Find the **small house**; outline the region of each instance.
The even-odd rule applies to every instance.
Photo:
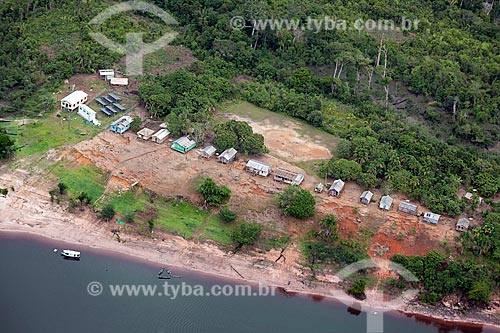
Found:
[[[294,172],[286,169],[280,168],[278,168],[274,173],[274,180],[286,183],[287,184],[295,185],[299,185],[303,182],[304,178],[304,174]]]
[[[219,155],[218,158],[219,162],[223,163],[224,164],[228,164],[235,160],[237,154],[237,150],[233,148],[228,148]]]
[[[213,146],[208,146],[200,150],[200,156],[207,159],[211,158],[216,152],[216,148]]]
[[[379,208],[385,210],[390,210],[392,206],[393,202],[393,198],[387,195],[386,196],[382,196],[380,201]]]
[[[480,206],[482,204],[483,198],[478,196],[477,194],[474,194],[470,192],[467,192],[464,196],[465,199],[470,202],[471,201],[472,201],[475,196],[478,198]]]
[[[115,74],[114,70],[112,69],[103,69],[99,70],[99,77],[104,80],[107,81],[108,81],[114,78]]]
[[[272,169],[271,165],[268,164],[260,161],[254,160],[249,160],[246,165],[245,170],[255,175],[259,175],[265,177],[266,177],[271,173]]]
[[[137,132],[138,139],[139,138],[145,140],[149,140],[152,136],[154,134],[154,130],[148,128],[144,128]]]
[[[173,142],[171,146],[172,149],[182,153],[184,154],[188,152],[196,147],[196,142],[192,140],[187,136],[185,136],[180,138]]]
[[[168,128],[168,124],[165,122],[162,123],[158,126],[162,129],[167,129]]]
[[[345,182],[340,179],[338,179],[334,181],[328,191],[328,194],[331,196],[339,196],[345,184]]]
[[[170,134],[170,132],[166,129],[161,129],[152,135],[152,141],[159,144],[163,143],[167,139]]]
[[[441,215],[430,212],[425,212],[423,217],[423,221],[433,224],[438,224],[439,220],[441,216]]]
[[[314,189],[315,192],[318,193],[322,193],[324,189],[324,185],[321,183],[320,183],[316,185]]]
[[[97,126],[100,126],[100,122],[96,118],[96,112],[85,104],[83,104],[79,106],[77,114],[87,121]]]
[[[365,191],[361,194],[360,198],[360,202],[363,204],[368,205],[371,201],[372,198],[374,194],[370,191]]]
[[[80,90],[76,90],[78,91],[73,91],[72,93],[65,97],[61,100],[61,109],[65,111],[72,111],[76,110],[79,106],[85,103],[88,99],[88,94]]]
[[[398,210],[405,213],[412,215],[416,215],[417,213],[418,206],[409,202],[410,201],[401,201],[399,205]]]
[[[121,134],[128,130],[133,120],[132,117],[128,116],[122,116],[117,120],[110,125],[109,129],[114,132]]]
[[[468,231],[469,225],[470,223],[468,219],[466,218],[461,218],[463,219],[459,219],[456,225],[456,230],[460,232],[464,232]]]
[[[128,78],[111,78],[110,80],[110,84],[114,86],[128,86],[129,82]]]

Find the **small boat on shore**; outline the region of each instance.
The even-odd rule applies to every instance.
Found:
[[[61,253],[62,256],[67,259],[72,259],[79,260],[80,258],[80,252],[71,250],[62,250]]]
[[[159,271],[158,275],[158,279],[168,279],[177,278],[181,278],[181,276],[177,276],[172,274],[172,270],[171,269],[167,269],[164,267]]]

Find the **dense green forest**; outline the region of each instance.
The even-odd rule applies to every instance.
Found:
[[[323,169],[334,174],[336,159],[348,159],[360,165],[362,171],[352,178],[365,187],[382,186],[403,191],[432,210],[456,216],[466,208],[456,193],[461,185],[477,187],[483,197],[491,197],[500,191],[500,157],[488,151],[500,138],[499,85],[500,72],[498,6],[486,12],[481,1],[448,2],[444,1],[401,1],[269,2],[215,2],[167,1],[166,5],[181,22],[183,33],[177,42],[190,47],[218,79],[244,78],[237,84],[239,96],[257,105],[301,119],[343,138],[333,161]],[[397,21],[404,17],[421,20],[418,30],[410,33],[380,33],[352,31],[300,31],[301,39],[296,31],[252,31],[252,19],[274,17],[303,19],[323,15],[340,17],[353,22],[356,18],[391,19]],[[234,15],[246,17],[248,28],[241,30],[232,30],[228,23]],[[405,110],[398,110],[391,104],[409,98]],[[403,95],[394,89],[394,84],[405,87],[409,90]],[[407,120],[412,115],[421,120],[419,125]],[[165,104],[162,109],[168,114],[172,106]],[[423,96],[426,103],[416,102]]]

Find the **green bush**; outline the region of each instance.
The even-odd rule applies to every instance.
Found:
[[[206,178],[200,186],[198,187],[198,191],[209,206],[219,206],[228,200],[232,192],[225,186],[219,186],[210,178]]]
[[[223,207],[219,212],[219,216],[221,219],[223,221],[227,223],[233,222],[236,218],[237,217],[237,213],[233,211],[226,207]]]
[[[293,216],[297,218],[304,219],[313,216],[315,213],[315,199],[309,191],[303,189],[296,185],[290,185],[278,198],[278,205],[282,208],[284,215],[288,215]]]
[[[113,206],[114,205],[108,204],[103,207],[98,216],[99,216],[100,219],[103,219],[108,221],[112,219],[115,215],[115,210]]]
[[[241,222],[234,229],[231,234],[231,239],[240,247],[244,245],[253,245],[260,235],[262,231],[263,226],[257,223]]]
[[[355,297],[355,298],[360,299],[365,299],[366,297],[365,295],[366,281],[362,279],[358,279],[348,288],[347,292]]]

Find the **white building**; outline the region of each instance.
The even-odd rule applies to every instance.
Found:
[[[200,150],[200,153],[201,157],[208,159],[212,157],[216,152],[216,148],[215,147],[210,145]]]
[[[88,98],[88,94],[80,90],[77,90],[65,97],[61,100],[61,109],[65,111],[72,111],[76,110],[79,106],[87,102]]]
[[[464,232],[468,231],[470,223],[468,219],[466,218],[461,218],[463,219],[459,219],[456,225],[456,230],[460,232]]]
[[[113,79],[115,75],[115,73],[113,69],[101,69],[100,71],[99,69],[99,74],[100,78],[106,81]]]
[[[87,121],[92,123],[97,126],[100,126],[101,122],[96,119],[96,112],[85,104],[83,104],[78,107],[78,111],[77,114],[79,115]]]
[[[228,164],[234,161],[236,157],[237,153],[237,150],[233,148],[228,148],[220,154],[218,158],[219,162],[223,163],[224,164]]]
[[[153,134],[152,139],[153,142],[160,144],[164,142],[170,134],[170,132],[166,129],[162,128],[155,133]]]
[[[382,196],[380,201],[379,208],[385,210],[390,210],[393,203],[393,198],[387,195],[386,196]]]
[[[424,215],[423,219],[424,221],[432,224],[436,224],[438,223],[441,216],[441,215],[430,212],[425,212]]]
[[[110,84],[116,86],[126,86],[130,83],[129,82],[128,78],[111,78],[110,80]]]
[[[370,191],[365,191],[361,194],[360,198],[360,202],[363,204],[368,205],[371,201],[374,194]]]
[[[300,185],[303,181],[304,179],[304,175],[300,173],[295,172],[285,169],[281,168],[277,168],[274,173],[274,180],[283,182],[287,184],[296,185]]]
[[[344,187],[345,183],[345,182],[340,179],[338,179],[333,182],[328,191],[328,194],[331,196],[339,196]]]
[[[265,177],[269,175],[272,170],[272,169],[271,165],[255,160],[249,160],[246,165],[245,170],[255,175],[259,175]]]
[[[145,127],[146,128],[144,128],[137,132],[137,136],[140,138],[144,140],[149,140],[154,133],[155,133],[154,130],[150,129]]]

